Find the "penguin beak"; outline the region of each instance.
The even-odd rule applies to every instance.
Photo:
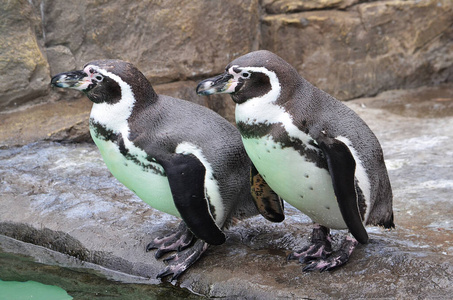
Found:
[[[62,88],[71,88],[79,90],[84,90],[92,83],[90,77],[83,71],[79,70],[77,71],[65,72],[54,76],[51,80],[51,86]]]
[[[196,91],[198,95],[209,95],[223,93],[231,93],[235,92],[238,82],[234,78],[234,76],[226,72],[220,75],[210,78],[206,79],[200,82],[197,87]]]

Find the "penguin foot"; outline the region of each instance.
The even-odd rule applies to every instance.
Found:
[[[193,246],[182,251],[180,251],[163,260],[168,263],[168,266],[162,271],[157,275],[157,278],[163,278],[167,276],[172,275],[171,281],[175,280],[186,270],[194,263],[199,259],[202,254],[206,251],[209,246],[210,245],[201,240],[196,240]]]
[[[194,239],[194,235],[192,233],[187,227],[184,222],[181,222],[179,226],[177,231],[173,233],[163,237],[156,238],[151,242],[147,245],[146,250],[148,252],[154,249],[158,249],[155,254],[155,258],[158,259],[162,257],[166,253],[174,251],[181,251],[188,247],[192,243]]]
[[[288,262],[290,260],[299,260],[300,263],[305,263],[319,258],[323,259],[329,256],[332,252],[330,243],[316,243],[318,244],[313,244],[309,246],[307,246],[300,250],[292,252],[287,258]]]
[[[303,267],[303,271],[307,272],[309,271],[318,270],[321,272],[331,270],[344,264],[348,261],[350,256],[355,248],[357,246],[358,242],[355,238],[347,236],[343,242],[339,250],[334,252],[329,257],[310,261],[307,266]]]
[[[332,253],[331,238],[329,231],[329,229],[323,226],[316,224],[313,230],[311,240],[311,245],[307,246],[300,250],[292,252],[287,258],[287,261],[292,260],[298,260],[303,263],[317,259],[324,259]]]

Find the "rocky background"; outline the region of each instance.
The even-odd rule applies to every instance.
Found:
[[[227,118],[233,120],[232,101],[210,101],[196,96],[194,90],[198,80],[222,71],[229,61],[248,52],[259,49],[267,49],[275,52],[297,68],[304,77],[320,88],[343,100],[375,95],[386,90],[412,88],[427,85],[435,85],[453,81],[453,0],[400,0],[378,1],[348,0],[264,0],[134,1],[118,0],[114,1],[0,0],[0,111],[4,113],[27,105],[80,97],[81,94],[52,90],[49,86],[51,76],[61,72],[80,68],[89,61],[102,58],[117,58],[132,62],[148,77],[158,92],[179,97],[209,106]],[[84,103],[80,113],[89,111],[91,105]]]
[[[229,239],[225,245],[210,248],[178,284],[202,296],[241,299],[353,299],[357,298],[448,299],[453,293],[453,226],[451,222],[453,183],[453,0],[399,0],[377,1],[355,0],[171,0],[159,1],[93,0],[89,1],[25,0],[0,0],[0,274],[4,280],[17,277],[21,270],[13,265],[8,272],[1,251],[26,254],[47,265],[72,266],[96,269],[94,265],[127,278],[115,279],[125,282],[160,283],[153,279],[165,265],[143,249],[157,233],[166,233],[177,225],[178,220],[147,206],[110,175],[88,133],[88,118],[92,103],[79,92],[49,88],[50,78],[57,73],[80,68],[89,61],[102,58],[117,58],[132,62],[148,77],[158,92],[206,105],[230,120],[234,121],[234,107],[228,96],[200,97],[194,93],[198,80],[220,73],[232,59],[254,50],[267,49],[279,54],[316,86],[343,100],[367,122],[381,141],[393,188],[396,229],[390,232],[369,227],[370,244],[358,247],[348,265],[336,271],[325,273],[303,273],[299,264],[284,261],[291,250],[309,244],[310,220],[291,207],[286,207],[286,222],[274,225],[257,216],[239,224],[228,231]],[[84,276],[71,286],[59,284],[72,292],[89,281]],[[60,275],[48,279],[47,285],[66,280]],[[105,287],[87,288],[105,294]],[[124,293],[135,299],[127,285]],[[56,251],[69,254],[60,259]],[[33,279],[28,272],[22,279]]]

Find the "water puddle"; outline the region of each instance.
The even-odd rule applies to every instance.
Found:
[[[64,290],[74,299],[88,300],[95,299],[171,299],[202,299],[185,289],[174,286],[168,283],[164,283],[157,285],[145,284],[146,279],[129,277],[129,283],[125,283],[108,278],[99,272],[90,269],[70,267],[63,267],[36,262],[32,257],[22,255],[3,252],[0,251],[0,278],[5,284],[10,281],[23,282],[33,281],[39,283],[58,287]],[[40,291],[47,294],[50,297],[55,292],[54,289]],[[6,296],[1,292],[0,299],[5,299],[1,295]],[[39,294],[45,297],[39,299],[46,299],[44,294]],[[2,290],[2,285],[0,285],[0,293]],[[68,298],[58,298],[61,299],[70,299]],[[140,281],[144,283],[137,283]]]

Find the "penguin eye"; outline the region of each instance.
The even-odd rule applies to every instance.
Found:
[[[93,77],[92,82],[94,83],[98,83],[102,81],[103,80],[103,76],[99,74],[97,74]]]
[[[249,78],[250,77],[250,73],[246,72],[244,72],[240,75],[244,78]]]

